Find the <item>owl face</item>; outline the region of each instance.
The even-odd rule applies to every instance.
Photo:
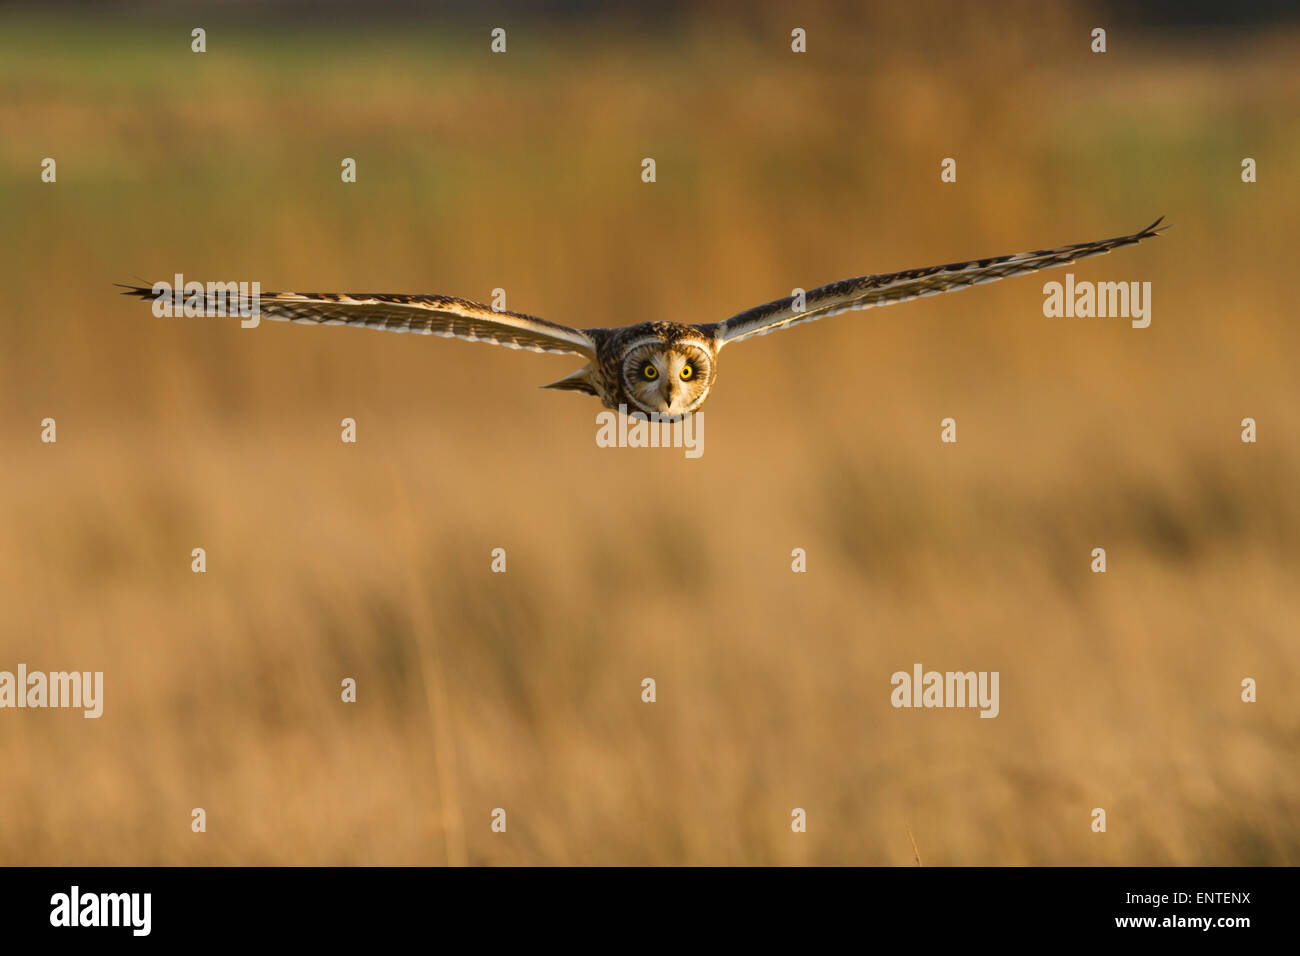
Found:
[[[630,401],[641,412],[676,418],[694,411],[703,403],[711,387],[715,372],[714,358],[701,345],[687,341],[668,343],[654,339],[628,349],[622,365],[623,386]]]

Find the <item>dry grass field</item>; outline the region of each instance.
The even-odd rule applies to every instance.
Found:
[[[0,669],[104,671],[105,711],[0,710],[0,862],[8,864],[913,864],[909,827],[925,864],[1300,864],[1300,414],[1294,253],[1300,241],[1298,34],[1112,28],[1108,54],[1088,52],[1091,11],[1024,4],[997,18],[929,4],[848,17],[831,7],[660,22],[526,20],[509,26],[508,54],[489,54],[487,21],[309,24],[211,23],[206,54],[190,53],[187,17],[57,19],[0,10],[0,271]],[[754,304],[840,278],[1117,235],[1165,214],[1174,226],[1159,239],[1070,267],[1079,279],[1152,282],[1152,326],[1116,319],[1044,318],[1042,285],[1065,270],[811,324],[724,350],[698,461],[677,451],[597,448],[594,399],[535,389],[577,367],[572,359],[360,330],[157,317],[111,284],[171,277],[260,280],[263,288],[440,292],[486,300],[501,286],[512,308],[578,326],[720,319]],[[890,707],[890,674],[913,666],[1001,673],[1000,715]],[[808,29],[809,53],[789,53],[790,26]],[[957,158],[958,182],[939,182],[940,159]],[[952,416],[960,441],[941,445],[939,421]],[[340,183],[341,158],[357,159],[358,182]],[[508,573],[490,573],[491,549],[506,548]],[[1245,156],[1259,161],[1259,182],[1239,181]],[[1089,572],[1094,547],[1107,549],[1108,573]],[[358,421],[355,446],[338,438],[343,417]],[[39,441],[43,418],[57,419],[57,444]],[[791,833],[793,807],[807,809],[808,833]],[[342,678],[357,679],[357,703],[340,702]],[[45,156],[57,159],[57,184],[39,181]],[[791,573],[793,548],[807,549],[808,573]],[[642,678],[656,678],[658,702],[641,703]],[[1258,420],[1259,442],[1239,440],[1246,416]],[[1107,809],[1107,833],[1090,831],[1093,807]],[[1240,701],[1244,677],[1258,681],[1258,703]],[[207,833],[191,833],[192,808],[207,810]],[[207,549],[207,573],[190,572],[194,547]],[[640,181],[645,156],[657,159],[657,183]]]

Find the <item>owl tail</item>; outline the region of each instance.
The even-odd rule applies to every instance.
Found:
[[[598,392],[591,382],[589,376],[592,367],[588,365],[561,379],[540,387],[548,389],[571,390],[582,392],[596,396]]]

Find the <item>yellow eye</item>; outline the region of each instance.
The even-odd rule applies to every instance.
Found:
[[[654,380],[658,374],[657,369],[652,364],[648,363],[643,367],[643,375],[648,380]]]
[[[689,380],[693,375],[693,369],[690,364],[683,366],[679,376],[684,380]]]

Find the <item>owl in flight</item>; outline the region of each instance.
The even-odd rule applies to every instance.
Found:
[[[694,325],[663,321],[616,328],[575,329],[521,313],[500,311],[473,301],[437,295],[338,293],[260,293],[260,315],[270,319],[324,325],[346,325],[457,338],[546,353],[574,354],[588,361],[581,369],[544,387],[584,392],[599,398],[605,406],[673,420],[701,409],[716,380],[718,354],[725,345],[848,311],[889,305],[1066,264],[1144,240],[1160,232],[1163,217],[1135,234],[1036,251],[847,279],[749,309],[720,322]],[[152,288],[128,285],[126,294],[146,299],[156,298]]]

